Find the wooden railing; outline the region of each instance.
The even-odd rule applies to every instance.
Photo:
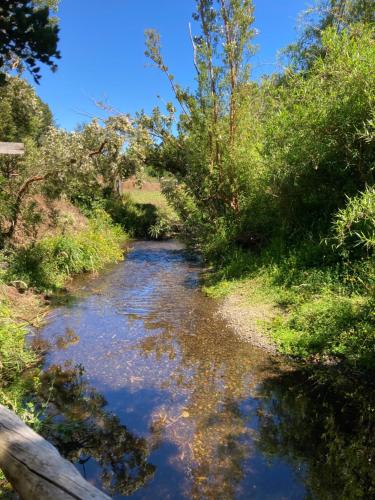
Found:
[[[31,429],[12,412],[0,404],[0,466],[11,485],[23,500],[41,500],[96,499],[101,500],[110,498],[85,480],[71,463],[63,459],[55,447]]]

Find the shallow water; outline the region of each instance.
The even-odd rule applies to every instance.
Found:
[[[371,462],[373,458],[373,417],[362,408],[360,395],[353,396],[347,381],[336,388],[336,374],[332,383],[297,369],[292,369],[240,339],[220,320],[216,303],[203,295],[198,286],[200,263],[191,259],[180,243],[173,242],[135,242],[124,262],[110,268],[101,277],[80,279],[77,283],[77,299],[53,311],[48,325],[38,334],[50,343],[41,393],[49,402],[53,418],[49,437],[88,479],[107,491],[115,498],[126,497],[151,499],[204,498],[220,499],[243,498],[266,499],[335,498],[366,498],[373,490],[374,478]]]

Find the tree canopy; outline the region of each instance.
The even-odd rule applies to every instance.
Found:
[[[10,68],[16,68],[23,64],[38,83],[40,79],[40,71],[39,62],[49,66],[53,71],[57,68],[55,60],[61,57],[57,47],[59,27],[50,19],[50,10],[46,2],[41,3],[29,0],[1,0],[0,5],[0,76],[3,82],[5,71]]]

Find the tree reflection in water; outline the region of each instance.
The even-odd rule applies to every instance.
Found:
[[[375,405],[374,386],[351,378],[338,369],[317,367],[283,374],[279,377],[266,380],[260,388],[260,406],[258,412],[260,427],[258,441],[258,448],[269,457],[283,457],[295,465],[302,464],[306,486],[312,498],[327,499],[366,499],[375,498]]]
[[[67,378],[54,368],[45,387],[55,378],[52,399],[57,412],[50,434],[70,459],[83,461],[89,457],[100,466],[88,469],[92,477],[103,471],[104,484],[126,496],[150,477],[155,469],[146,462],[149,451],[158,468],[154,480],[134,495],[138,498],[190,498],[194,499],[287,498],[375,498],[372,464],[374,459],[373,393],[328,369],[311,374],[282,359],[271,357],[235,336],[217,314],[216,304],[194,289],[198,271],[172,243],[138,242],[124,263],[95,283],[101,290],[69,310],[64,309],[42,333],[50,342],[66,328],[69,347],[62,340],[48,356],[48,362],[57,364],[68,358],[83,364],[93,383],[100,387],[116,414],[129,418],[128,425],[142,433],[150,429],[146,443],[130,434],[117,419],[104,411],[102,397],[88,387],[80,373]],[[57,415],[64,412],[62,421]]]
[[[226,498],[247,497],[248,480],[255,471],[250,470],[252,456],[263,455],[272,463],[283,461],[289,463],[295,472],[297,481],[303,484],[308,498],[329,499],[375,499],[375,398],[374,387],[349,377],[342,369],[316,366],[309,369],[277,363],[277,358],[269,358],[231,338],[219,334],[214,338],[203,334],[196,336],[184,334],[184,327],[177,335],[166,327],[161,333],[147,337],[137,345],[145,357],[179,359],[168,381],[163,380],[163,386],[174,393],[185,392],[187,398],[178,413],[171,414],[170,408],[153,417],[152,431],[159,441],[163,436],[178,445],[181,454],[174,461],[190,468],[189,498]],[[148,327],[153,329],[152,320]]]
[[[160,324],[155,323],[150,315],[145,326],[154,332],[157,324],[158,334],[149,336],[139,342],[138,347],[143,356],[149,358],[151,365],[153,356],[159,361],[178,360],[171,370],[169,378],[160,380],[161,387],[177,395],[184,394],[186,399],[181,406],[167,406],[152,417],[152,438],[158,443],[164,439],[174,443],[179,451],[172,461],[176,467],[183,467],[190,480],[186,485],[185,492],[186,498],[227,498],[246,497],[247,493],[243,490],[250,485],[243,482],[251,476],[251,462],[255,447],[253,442],[254,430],[250,424],[250,420],[256,417],[256,402],[244,408],[244,402],[251,402],[251,396],[255,396],[257,384],[266,377],[278,372],[278,363],[262,352],[242,342],[233,335],[228,335],[217,320],[217,335],[212,335],[209,329],[200,325],[194,329],[199,331],[199,335],[190,334],[192,329],[181,323],[178,333],[167,326],[162,329]],[[158,383],[156,374],[153,382]]]
[[[144,439],[134,436],[120,421],[118,417],[109,413],[105,409],[106,402],[102,395],[88,385],[84,377],[84,369],[80,366],[73,366],[67,363],[63,366],[57,365],[49,367],[43,374],[41,380],[40,396],[44,401],[48,401],[47,418],[44,427],[44,436],[53,443],[67,459],[75,463],[84,464],[93,459],[101,468],[101,477],[102,487],[110,494],[129,495],[145,484],[154,475],[155,467],[147,461],[148,453],[147,443]]]

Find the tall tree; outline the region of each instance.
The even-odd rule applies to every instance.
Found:
[[[235,154],[239,139],[238,126],[244,93],[243,89],[249,82],[249,59],[255,50],[252,41],[255,35],[255,31],[252,26],[254,9],[252,0],[196,0],[196,12],[192,15],[195,23],[190,29],[194,55],[194,63],[197,74],[197,91],[193,94],[184,92],[176,85],[161,55],[160,38],[153,30],[146,33],[147,54],[160,69],[166,73],[174,88],[177,100],[182,103],[184,113],[180,121],[180,140],[185,142],[179,146],[186,152],[180,160],[186,164],[186,168],[177,168],[180,172],[184,172],[183,180],[188,190],[202,210],[214,214],[239,211],[239,182],[237,176]],[[167,140],[169,153],[171,140]],[[193,36],[193,30],[198,32]]]
[[[53,123],[52,114],[47,104],[42,102],[31,85],[21,78],[17,77],[8,77],[6,85],[0,86],[0,141],[21,142],[28,138],[33,140],[38,143],[42,136]]]

